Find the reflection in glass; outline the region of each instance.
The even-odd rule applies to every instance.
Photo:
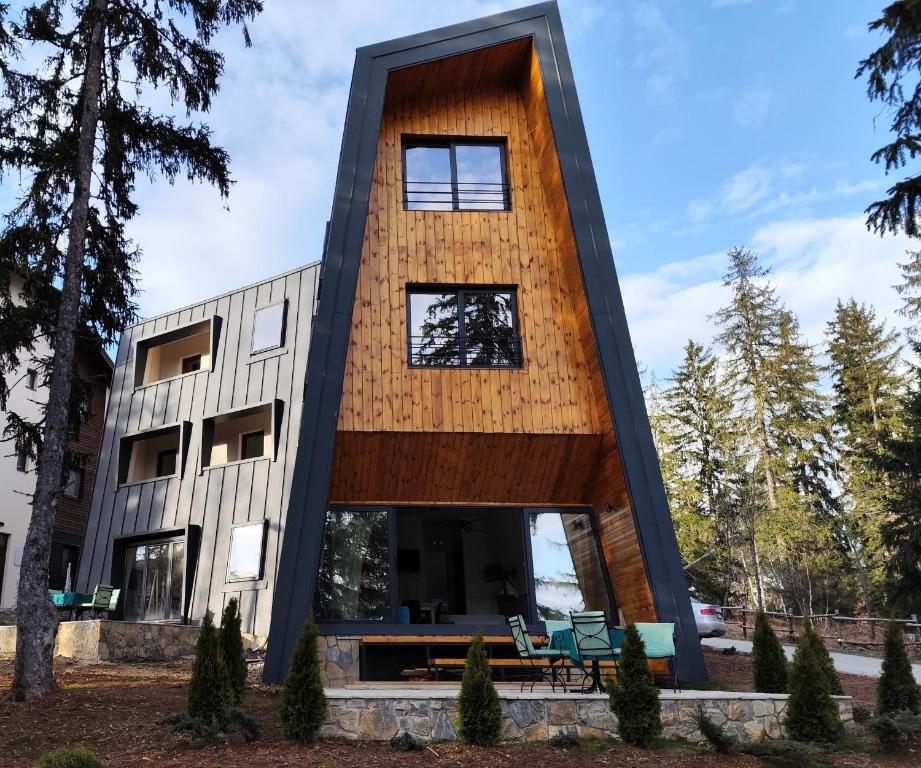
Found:
[[[610,606],[596,543],[588,514],[582,513],[539,512],[532,514],[530,529],[536,602],[539,618],[555,620],[569,619],[569,613],[585,610],[603,610],[610,615]]]
[[[502,148],[498,145],[457,144],[455,150],[457,176],[458,208],[468,210],[504,210],[506,206],[502,167]]]
[[[412,347],[412,363],[416,365],[429,365],[436,366],[459,365],[460,359],[458,307],[458,292],[449,293],[410,293],[410,320]]]
[[[451,164],[449,147],[420,146],[407,148],[405,152],[405,163],[406,207],[411,210],[452,210],[453,202]]]
[[[465,359],[468,366],[509,366],[517,364],[516,343],[513,324],[513,306],[511,293],[493,292],[468,292],[464,292],[464,309]]]
[[[184,565],[184,542],[159,541],[142,544],[128,548],[126,555],[126,567],[127,575],[125,591],[124,611],[126,620],[153,621],[179,618],[181,614]]]
[[[361,511],[329,510],[324,533],[323,551],[315,598],[316,614],[319,620],[381,620],[390,619],[388,519],[386,511]]]
[[[283,338],[286,303],[281,302],[274,305],[262,308],[255,312],[254,320],[251,352],[255,353],[280,347],[284,342]]]
[[[260,578],[264,532],[264,523],[258,523],[238,526],[232,529],[227,577],[227,581],[252,580]]]

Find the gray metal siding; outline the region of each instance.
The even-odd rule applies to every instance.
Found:
[[[239,598],[244,631],[267,636],[288,498],[293,475],[309,341],[320,267],[316,264],[130,327],[123,334],[119,346],[96,483],[76,586],[82,592],[111,581],[114,538],[194,525],[201,528],[201,542],[187,615],[197,621],[208,610],[220,612],[230,597]],[[202,420],[215,414],[276,398],[284,403],[276,459],[267,458],[200,471]],[[136,341],[216,315],[220,318],[219,338],[210,369],[134,389],[134,353]],[[119,444],[124,435],[183,421],[191,422],[192,431],[182,476],[118,488]],[[255,584],[227,585],[225,579],[231,528],[234,524],[268,519],[263,580]],[[284,348],[254,355],[249,354],[255,309],[284,300],[288,303]]]

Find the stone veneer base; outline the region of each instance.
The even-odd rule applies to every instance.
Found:
[[[457,690],[385,689],[327,689],[329,709],[327,720],[320,732],[323,737],[385,741],[404,730],[422,740],[452,740],[458,738],[455,730]],[[663,736],[700,743],[705,741],[696,724],[697,707],[701,705],[713,721],[744,742],[755,742],[783,737],[783,713],[787,705],[787,695],[702,691],[686,691],[678,693],[661,692]],[[573,733],[585,738],[617,738],[617,722],[604,695],[537,693],[512,693],[501,689],[499,694],[503,715],[503,739],[542,741],[561,733]],[[842,721],[849,726],[853,721],[851,697],[836,697]]]
[[[55,647],[55,656],[88,661],[111,661],[133,659],[160,661],[194,655],[199,628],[187,625],[112,621],[108,620],[62,621],[58,629]],[[11,658],[15,656],[16,626],[0,626],[0,658]]]

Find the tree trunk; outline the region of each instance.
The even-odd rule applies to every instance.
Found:
[[[99,116],[99,102],[104,41],[104,26],[107,0],[95,0],[89,11],[93,18],[84,75],[75,178],[60,304],[49,387],[42,452],[39,458],[31,520],[24,548],[17,592],[17,634],[15,666],[11,697],[16,701],[40,696],[54,687],[52,658],[58,618],[48,592],[50,550],[56,508],[69,432],[69,407],[75,348],[75,338],[81,300],[81,285],[96,133]]]

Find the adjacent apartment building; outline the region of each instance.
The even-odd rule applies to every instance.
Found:
[[[92,386],[92,395],[88,417],[70,438],[69,449],[71,460],[63,489],[57,500],[50,563],[50,588],[61,589],[65,586],[68,570],[75,579],[81,557],[81,549],[95,483],[98,455],[102,439],[104,417],[113,367],[112,362],[98,344],[82,341],[76,347],[76,364],[79,377]],[[4,442],[0,455],[0,485],[4,498],[0,510],[0,611],[15,607],[20,562],[31,517],[31,496],[35,487],[35,466],[25,453],[17,453],[11,442]],[[9,395],[7,410],[32,421],[38,421],[47,395],[37,364],[26,362],[8,377]],[[39,359],[49,353],[46,343],[38,343],[34,356]],[[7,417],[4,411],[0,416],[0,436],[5,429]],[[21,288],[13,277],[11,289],[15,295]]]
[[[127,329],[120,346],[79,583],[84,590],[104,581],[123,588],[122,618],[147,621],[197,621],[235,595],[241,602],[245,631],[269,638],[265,678],[282,680],[304,620],[313,614],[326,646],[353,658],[362,635],[444,636],[507,632],[505,616],[522,613],[536,628],[573,610],[603,609],[616,621],[675,621],[681,679],[702,679],[705,671],[637,373],[609,242],[557,7],[547,3],[357,50],[331,218],[321,262]],[[366,679],[396,677],[426,653],[405,646],[363,653],[357,674]]]

